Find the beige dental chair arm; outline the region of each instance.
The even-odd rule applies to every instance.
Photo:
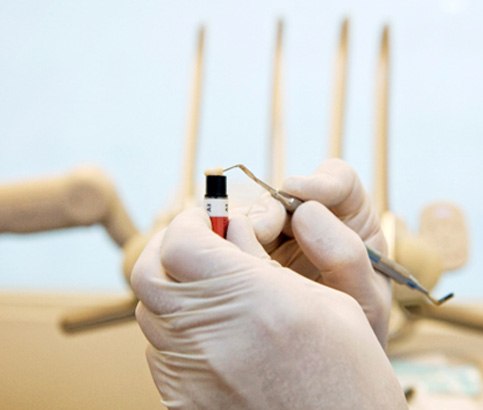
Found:
[[[437,307],[426,304],[420,304],[413,306],[406,306],[406,310],[410,313],[414,315],[416,319],[421,318],[434,320],[452,324],[461,327],[482,332],[483,328],[483,311],[478,306],[464,305],[449,305]]]
[[[127,240],[138,233],[132,221],[128,215],[110,179],[101,171],[92,167],[78,169],[66,175],[62,176],[8,184],[0,186],[0,232],[21,233],[30,233],[63,228],[101,224],[105,227],[111,237],[119,246],[123,246]]]

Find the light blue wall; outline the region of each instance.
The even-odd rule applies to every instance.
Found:
[[[346,135],[346,158],[357,170],[370,190],[371,180],[375,56],[382,25],[388,21],[392,27],[393,61],[391,108],[391,203],[394,210],[416,231],[418,215],[423,206],[433,200],[449,199],[465,209],[471,230],[471,261],[461,272],[449,275],[443,282],[439,291],[453,290],[463,298],[480,298],[483,294],[483,256],[483,207],[481,194],[483,114],[483,4],[477,0],[323,1],[81,1],[1,1],[0,6],[0,183],[28,178],[62,173],[87,162],[99,165],[113,178],[127,207],[138,225],[145,231],[159,210],[166,206],[175,192],[180,168],[196,28],[200,22],[207,24],[207,56],[199,170],[214,166],[243,162],[262,175],[266,172],[268,117],[271,63],[276,17],[284,17],[287,26],[284,61],[288,174],[310,173],[326,155],[333,58],[339,25],[346,14],[352,19],[350,58],[351,62]],[[120,272],[121,254],[100,227],[22,236],[0,234],[0,288],[9,289],[121,290],[125,286]]]

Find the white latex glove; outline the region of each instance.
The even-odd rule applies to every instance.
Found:
[[[290,218],[281,204],[267,194],[249,210],[248,215],[259,240],[274,259],[282,264],[313,280],[344,292],[355,298],[363,309],[381,344],[385,347],[391,304],[391,285],[387,277],[373,271],[364,243],[384,254],[386,253],[386,244],[378,218],[368,196],[356,174],[349,165],[338,159],[330,159],[320,166],[315,175],[291,177],[285,181],[282,190],[307,202],[301,205]]]
[[[143,252],[133,271],[132,285],[140,301],[136,313],[137,319],[151,346],[147,354],[151,373],[168,409],[291,409],[352,409],[406,409],[404,397],[387,358],[359,305],[349,296],[308,279],[272,261],[257,240],[247,218],[240,215],[231,218],[226,241],[212,232],[209,219],[203,210],[196,208],[184,212],[177,216],[167,229],[154,237]]]

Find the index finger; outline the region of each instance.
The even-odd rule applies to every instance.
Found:
[[[296,176],[287,178],[284,182],[283,187],[284,191],[305,201],[310,200],[315,200],[327,207],[338,216],[342,218],[349,215],[357,213],[363,206],[366,199],[365,191],[355,171],[347,164],[343,161],[338,159],[330,159],[323,163],[313,175],[307,176]]]
[[[381,251],[385,251],[385,243],[380,226],[380,222],[368,195],[354,170],[342,160],[336,159],[330,159],[323,164],[314,175],[292,177],[287,179],[284,184],[284,190],[289,193],[305,201],[314,200],[328,208],[343,222],[358,234],[365,241]]]

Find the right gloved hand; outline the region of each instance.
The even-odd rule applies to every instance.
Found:
[[[262,196],[261,200],[249,209],[248,216],[254,228],[257,237],[274,260],[317,282],[351,295],[359,302],[380,342],[384,347],[386,342],[392,294],[389,278],[373,270],[364,245],[365,243],[384,254],[386,250],[386,244],[378,218],[367,194],[353,169],[340,159],[330,159],[321,165],[314,175],[288,178],[284,183],[282,190],[306,202],[300,205],[291,218],[280,203],[269,195]]]

